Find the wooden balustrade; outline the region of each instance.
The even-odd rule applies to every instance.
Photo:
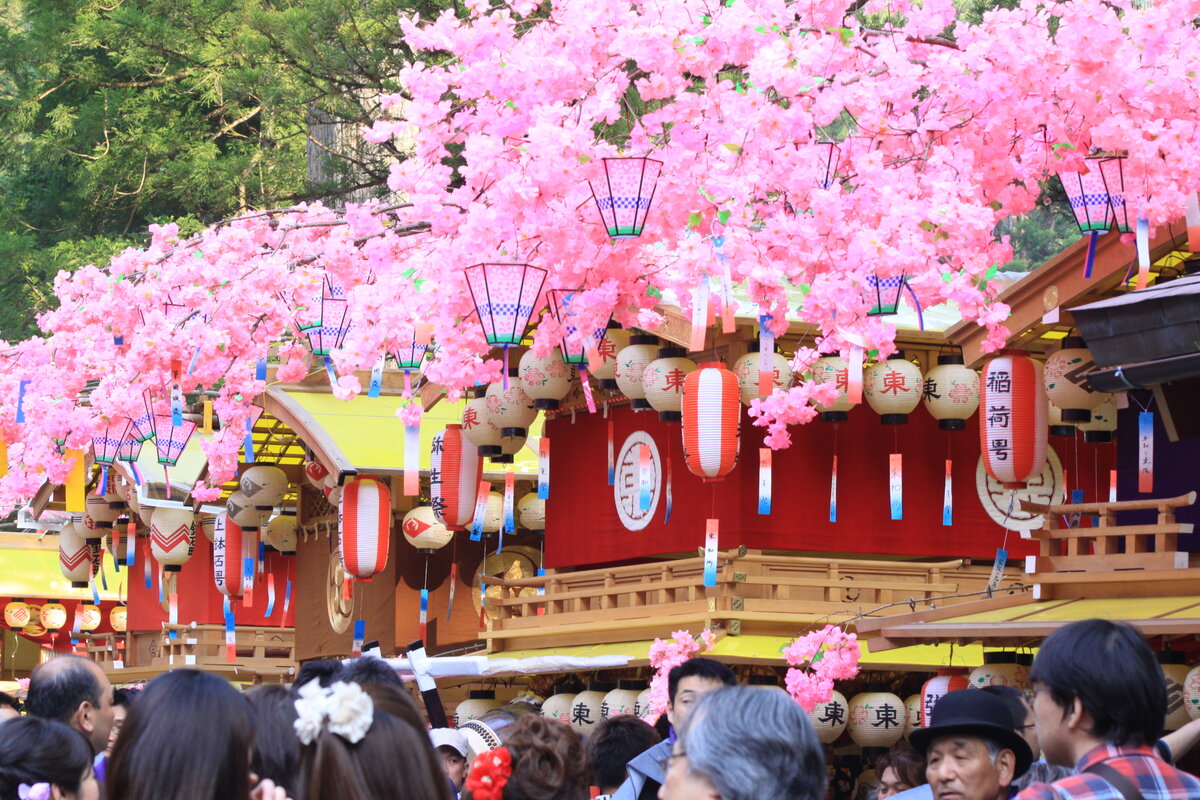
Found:
[[[235,656],[232,662],[227,659],[224,627],[220,625],[165,625],[160,632],[133,632],[121,637],[124,647],[117,647],[118,637],[113,634],[83,634],[87,652],[115,682],[143,680],[173,668],[186,667],[249,679],[285,678],[295,673],[295,637],[293,628],[242,626],[236,628]]]

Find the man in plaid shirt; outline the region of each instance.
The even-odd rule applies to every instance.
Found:
[[[1127,624],[1095,619],[1068,624],[1044,640],[1029,676],[1035,692],[1033,706],[1038,741],[1048,762],[1074,767],[1077,773],[1051,784],[1034,784],[1018,794],[1018,800],[1179,800],[1200,797],[1200,779],[1174,767],[1158,757],[1154,746],[1163,728],[1167,699],[1163,674],[1142,634]]]

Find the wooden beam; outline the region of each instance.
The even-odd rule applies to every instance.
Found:
[[[263,397],[264,408],[271,414],[303,438],[320,462],[334,474],[339,476],[339,486],[347,478],[357,474],[357,470],[313,415],[289,397],[281,386],[268,386]]]

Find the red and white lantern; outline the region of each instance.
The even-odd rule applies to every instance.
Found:
[[[984,367],[981,382],[981,448],[984,464],[989,474],[1006,488],[1025,488],[1029,479],[1041,472],[1046,461],[1048,408],[1041,365],[1026,355],[1015,351],[1003,351],[1001,355],[990,360]]]
[[[622,393],[631,400],[631,408],[635,410],[648,410],[652,407],[647,400],[643,378],[646,367],[657,358],[658,346],[656,337],[643,334],[635,334],[630,337],[629,345],[619,350],[616,357],[616,364],[614,368],[614,376],[617,386]]]
[[[224,595],[230,597],[241,597],[244,589],[243,583],[245,548],[244,530],[224,513],[214,517],[213,556],[213,571],[216,588]]]
[[[190,510],[181,508],[161,507],[156,509],[152,517],[150,527],[151,549],[154,557],[167,572],[178,572],[192,555],[195,545],[195,514]]]
[[[356,478],[347,482],[343,488],[339,511],[339,542],[342,565],[347,574],[361,580],[367,580],[384,569],[387,561],[391,518],[391,507],[389,489],[382,483],[371,478]]]
[[[479,484],[482,479],[483,465],[476,447],[464,436],[461,425],[451,424],[443,431],[434,436],[432,448],[430,478],[431,505],[437,517],[450,529],[461,529],[467,527],[472,521]]]
[[[690,471],[708,481],[720,480],[731,471],[738,461],[741,409],[739,403],[739,389],[737,376],[718,363],[704,363],[685,377],[682,404],[683,430],[683,446],[686,464]]]
[[[882,424],[907,424],[909,415],[921,401],[923,384],[920,368],[906,359],[904,353],[900,351],[868,367],[864,374],[864,396],[869,406],[880,415]]]
[[[934,707],[940,698],[949,692],[969,688],[970,684],[967,675],[967,670],[959,668],[945,668],[938,671],[936,676],[926,681],[921,690],[921,727],[928,727]]]
[[[330,474],[328,469],[319,461],[313,460],[304,464],[304,473],[311,486],[319,491],[323,491],[325,478]]]

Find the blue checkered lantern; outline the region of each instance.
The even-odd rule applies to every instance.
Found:
[[[521,342],[530,318],[537,309],[547,270],[526,264],[510,263],[480,263],[465,269],[468,288],[472,296],[478,319],[488,345],[503,348],[505,362],[504,377],[507,382],[509,349]]]
[[[867,276],[863,292],[864,298],[870,307],[867,313],[871,316],[893,315],[897,313],[901,294],[906,285],[907,275],[903,274],[887,277],[880,277],[874,274]]]
[[[108,466],[114,463],[127,436],[131,425],[130,419],[122,418],[110,422],[105,429],[92,437],[93,452],[95,462],[101,465],[101,481],[96,493],[101,496],[107,493],[108,481]]]
[[[1098,162],[1100,172],[1109,201],[1110,207],[1118,229],[1122,233],[1131,233],[1134,229],[1124,195],[1123,169],[1125,157],[1117,155],[1109,155],[1088,159],[1090,162]]]
[[[609,236],[615,238],[637,237],[641,234],[651,205],[663,162],[645,157],[629,158],[603,158],[604,179],[596,183],[589,182],[595,203]]]
[[[1084,278],[1091,278],[1098,236],[1109,231],[1112,220],[1112,205],[1098,159],[1089,158],[1086,172],[1057,172],[1057,176],[1066,194],[1080,232],[1090,235],[1085,264]]]

